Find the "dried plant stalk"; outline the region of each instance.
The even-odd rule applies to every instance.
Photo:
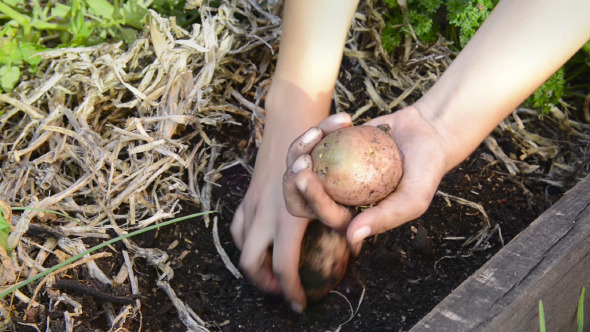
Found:
[[[83,243],[72,243],[73,238],[108,237],[107,228],[121,234],[129,226],[140,229],[177,215],[183,206],[193,206],[206,211],[218,200],[213,189],[224,169],[241,163],[251,175],[251,150],[260,144],[265,121],[264,99],[269,87],[281,33],[281,1],[272,1],[263,6],[253,0],[226,1],[213,9],[198,1],[188,1],[189,5],[200,7],[201,21],[186,30],[155,12],[150,12],[149,28],[127,49],[120,43],[52,50],[43,53],[39,70],[17,86],[12,94],[0,94],[0,200],[11,206],[55,209],[76,217],[78,225],[64,218],[48,219],[32,209],[10,218],[14,227],[7,244],[20,254],[12,259],[0,249],[0,285],[12,284],[45,268],[47,254],[41,251],[54,249],[48,238],[55,237],[60,248],[78,252]],[[429,46],[407,39],[402,50],[389,55],[383,48],[380,37],[385,24],[379,0],[363,1],[354,17],[345,47],[344,60],[334,93],[335,110],[351,113],[356,124],[373,117],[389,114],[412,103],[430,88],[450,64],[455,54],[443,38]],[[583,177],[590,169],[588,97],[584,106],[585,123],[569,119],[569,108],[556,108],[540,122],[538,113],[521,108],[499,126],[485,143],[512,175],[533,174],[541,182],[567,187]],[[127,248],[159,269],[163,289],[174,275],[166,253],[158,249],[140,247],[131,241],[125,241]],[[234,138],[220,135],[220,129],[242,127],[248,146],[239,145]],[[510,138],[519,153],[506,153],[494,139],[496,135]],[[202,330],[203,324],[188,308],[185,312],[188,324]],[[113,282],[94,265],[88,263],[87,268],[105,283]],[[43,245],[33,243],[32,232],[44,234],[35,238],[45,241]],[[557,134],[547,135],[546,124],[556,129]],[[114,321],[125,319],[127,312],[122,312]],[[133,263],[129,257],[126,261],[129,269]],[[55,255],[64,253],[55,248]]]

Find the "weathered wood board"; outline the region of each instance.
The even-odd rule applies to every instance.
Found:
[[[581,288],[586,287],[587,291],[584,308],[585,330],[590,330],[590,177],[586,177],[493,257],[440,303],[425,317],[411,329],[411,332],[434,331],[539,331],[538,305],[539,299],[543,301],[547,331],[576,331],[576,313]]]

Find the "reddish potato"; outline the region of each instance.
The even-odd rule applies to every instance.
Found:
[[[312,150],[313,171],[320,178],[326,191],[335,201],[345,205],[354,206],[366,205],[379,201],[391,193],[397,186],[402,175],[402,156],[397,146],[388,133],[380,128],[369,126],[358,126],[341,129],[328,135]],[[303,238],[299,268],[300,279],[309,300],[314,301],[319,300],[337,286],[344,276],[347,268],[350,252],[345,235],[324,225],[318,221],[311,221]]]
[[[338,203],[351,206],[359,206],[374,203],[388,196],[397,186],[402,175],[402,156],[400,151],[390,135],[377,127],[364,125],[345,128],[334,132],[323,138],[314,149],[311,154],[314,173],[318,175],[328,195]]]
[[[304,287],[308,300],[313,301],[317,301],[326,295],[339,284],[345,274],[350,255],[350,251],[344,234],[330,228],[315,220],[310,223],[307,228],[302,242],[299,268],[299,272],[302,285]]]

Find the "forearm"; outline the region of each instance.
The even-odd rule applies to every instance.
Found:
[[[298,110],[293,116],[312,118],[315,123],[328,115],[334,87],[340,66],[345,42],[355,10],[358,4],[358,0],[326,0],[322,1],[302,0],[287,0],[284,8],[283,29],[277,65],[273,78],[271,90],[267,103],[272,107],[267,107],[272,114],[268,115],[270,121],[279,116],[286,118],[285,114],[275,114],[281,112],[292,112]]]
[[[470,154],[493,129],[554,72],[568,60],[590,37],[590,1],[586,0],[502,0],[477,33],[444,74],[425,96],[417,102],[416,106],[431,125],[446,139],[445,144],[449,150],[447,164],[447,171],[455,166]]]

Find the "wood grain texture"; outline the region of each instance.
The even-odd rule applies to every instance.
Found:
[[[471,276],[412,328],[411,332],[435,331],[539,331],[538,314],[538,304],[541,299],[544,306],[547,331],[575,331],[577,306],[580,292],[582,287],[590,288],[590,177],[586,177],[536,220]],[[590,301],[587,294],[585,304],[585,329],[590,328]]]

